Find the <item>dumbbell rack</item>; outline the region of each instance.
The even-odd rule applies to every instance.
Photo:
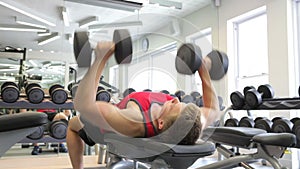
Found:
[[[0,108],[7,108],[24,109],[74,109],[73,103],[72,100],[67,100],[67,102],[63,104],[56,104],[51,101],[48,99],[44,99],[41,103],[35,104],[29,102],[28,100],[24,99],[20,99],[13,103],[9,103],[5,102],[2,100],[0,100]]]
[[[265,101],[256,108],[251,108],[246,104],[241,108],[237,108],[233,106],[233,105],[227,108],[222,115],[220,121],[220,125],[223,126],[224,126],[225,120],[225,116],[231,111],[236,111],[245,110],[243,111],[258,110],[295,110],[299,109],[300,111],[300,98],[292,98],[288,99],[279,100],[269,101]],[[298,138],[297,140],[297,144],[294,148],[300,149],[300,142]],[[289,162],[292,163],[292,161]]]

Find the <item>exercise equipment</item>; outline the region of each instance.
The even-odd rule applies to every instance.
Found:
[[[186,95],[184,94],[186,93],[182,90],[179,90],[175,92],[174,95],[181,101],[182,96]]]
[[[166,94],[170,94],[170,92],[169,91],[164,89],[165,90],[161,90],[160,92]]]
[[[17,101],[19,99],[19,95],[20,95],[19,89],[16,83],[12,82],[4,82],[1,86],[1,96],[3,101],[8,103],[12,103]]]
[[[285,118],[277,118],[275,119],[274,120],[272,126],[272,132],[277,133],[292,133],[293,124],[289,119]]]
[[[231,119],[227,119],[225,122],[224,126],[229,127],[238,127],[239,123],[238,119],[234,118],[229,118]]]
[[[44,135],[45,130],[45,126],[44,125],[42,126],[38,126],[36,130],[34,132],[27,136],[27,138],[34,140],[38,140],[42,138]]]
[[[42,102],[44,98],[44,91],[42,90],[40,85],[36,83],[30,83],[25,86],[25,92],[28,100],[32,103],[37,104]]]
[[[247,86],[245,87],[244,87],[243,91],[243,95],[241,92],[237,91],[231,93],[230,98],[231,101],[234,108],[236,109],[240,109],[244,107],[245,105],[245,99],[244,97],[247,91],[251,89],[255,89],[255,87],[251,86]]]
[[[251,118],[247,116],[243,117],[242,117],[239,122],[238,126],[241,127],[246,127],[253,128],[254,126],[254,120]]]
[[[194,99],[195,102],[197,98],[201,97],[201,94],[197,91],[192,91],[190,94]]]
[[[49,89],[49,93],[51,97],[52,102],[56,103],[57,104],[62,104],[66,102],[68,98],[68,96],[67,91],[65,91],[63,86],[59,84],[56,84],[52,85]]]
[[[264,85],[260,85],[257,90],[253,89],[248,90],[245,95],[245,100],[248,106],[249,104],[250,108],[255,108],[259,106],[262,103],[263,99],[268,98],[273,98],[274,96],[274,91],[270,84],[266,84]]]
[[[295,121],[292,129],[293,135],[294,133],[297,139],[297,147],[300,147],[300,120],[296,120],[298,121]]]
[[[152,92],[152,90],[150,89],[145,89],[142,91],[147,92]]]
[[[184,95],[183,97],[182,95],[181,102],[186,103],[193,103],[194,102],[194,98],[190,95]]]
[[[62,139],[66,138],[68,123],[68,121],[64,119],[60,119],[62,120],[57,120],[50,122],[48,129],[49,135],[54,138],[58,139]]]
[[[124,98],[128,95],[134,92],[136,92],[136,90],[132,88],[128,88],[124,90],[123,94],[123,98]]]
[[[120,64],[130,63],[132,59],[132,42],[131,37],[128,30],[126,29],[118,29],[120,30],[115,30],[113,36],[113,42],[115,46],[115,58],[117,63]],[[86,32],[76,32],[75,31],[74,36],[73,48],[76,61],[77,61],[78,67],[88,67],[91,65],[92,57],[92,50],[93,52],[91,45],[89,41],[88,33]]]
[[[182,74],[191,75],[195,73],[199,69],[203,62],[204,64],[205,63],[207,68],[209,69],[209,73],[212,80],[219,80],[224,77],[227,72],[228,68],[228,56],[223,52],[216,50],[211,51],[205,58],[202,58],[202,53],[200,47],[196,45],[189,43],[185,43],[187,44],[184,44],[178,49],[177,54],[175,61],[176,68],[177,72]],[[202,60],[202,59],[206,61],[204,63]]]
[[[270,132],[272,132],[272,128],[273,122],[267,118],[265,117],[258,117],[260,118],[256,118],[254,121],[255,125],[254,123],[254,128],[258,128],[266,131],[269,133]]]
[[[96,100],[99,101],[110,102],[111,98],[111,96],[109,92],[105,90],[102,90],[101,87],[99,91],[98,89],[96,96]]]

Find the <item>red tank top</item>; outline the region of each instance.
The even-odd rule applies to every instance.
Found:
[[[167,94],[162,93],[150,92],[135,92],[128,95],[123,99],[116,105],[118,108],[122,109],[126,108],[128,102],[130,101],[134,101],[139,107],[141,111],[143,118],[145,129],[145,137],[150,137],[154,136],[158,134],[156,128],[155,128],[151,118],[151,114],[150,107],[151,109],[151,104],[156,103],[160,104],[161,105],[165,102],[169,100],[173,99],[173,97]]]

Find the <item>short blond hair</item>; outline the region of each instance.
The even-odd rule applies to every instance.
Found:
[[[200,136],[202,127],[201,120],[201,112],[200,108],[196,105],[192,103],[190,103],[186,105],[186,106],[181,112],[179,116],[176,118],[171,118],[165,122],[165,124],[162,130],[161,129],[160,137],[164,143],[165,142],[175,144],[187,145],[191,145],[196,143]]]

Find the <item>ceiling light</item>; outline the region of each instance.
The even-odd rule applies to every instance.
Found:
[[[39,37],[40,36],[47,36],[51,35],[50,30],[47,29],[45,32],[39,32],[37,33]]]
[[[86,27],[94,23],[99,21],[99,18],[96,16],[91,16],[93,17],[89,17],[84,19],[80,21],[79,22],[79,27],[82,28]]]
[[[159,4],[161,6],[169,7],[177,9],[182,9],[182,3],[173,1],[165,0],[149,0],[149,4]]]
[[[9,25],[1,24],[0,26],[0,30],[9,31],[22,31],[37,32],[46,32],[46,29],[39,28],[30,26],[20,25]]]
[[[51,35],[47,36],[44,38],[38,41],[38,45],[44,45],[55,40],[60,38],[60,34],[59,36],[58,32],[54,32],[56,33],[52,33]]]
[[[142,8],[143,4],[143,3],[129,1],[119,0],[84,0],[64,0],[66,1],[78,3],[83,4],[98,6],[102,7],[111,8],[119,10],[123,10],[133,12],[137,9],[138,9]]]
[[[41,25],[28,22],[24,21],[18,20],[16,16],[15,19],[16,23],[29,26],[41,28],[46,29],[46,26]]]
[[[106,27],[119,27],[134,26],[141,26],[144,24],[140,21],[133,21],[129,22],[120,22],[110,23],[102,24],[92,25],[87,28],[92,31],[102,29]]]
[[[4,6],[10,9],[20,13],[27,16],[44,23],[47,24],[51,26],[55,26],[57,25],[49,21],[31,13],[27,12],[26,11],[16,7],[17,6],[22,6],[17,4],[17,3],[10,0],[0,0],[0,5]],[[29,8],[28,11],[30,11]]]
[[[64,23],[64,25],[68,27],[69,25],[70,27],[69,19],[68,15],[67,10],[65,7],[61,7],[62,15]]]

